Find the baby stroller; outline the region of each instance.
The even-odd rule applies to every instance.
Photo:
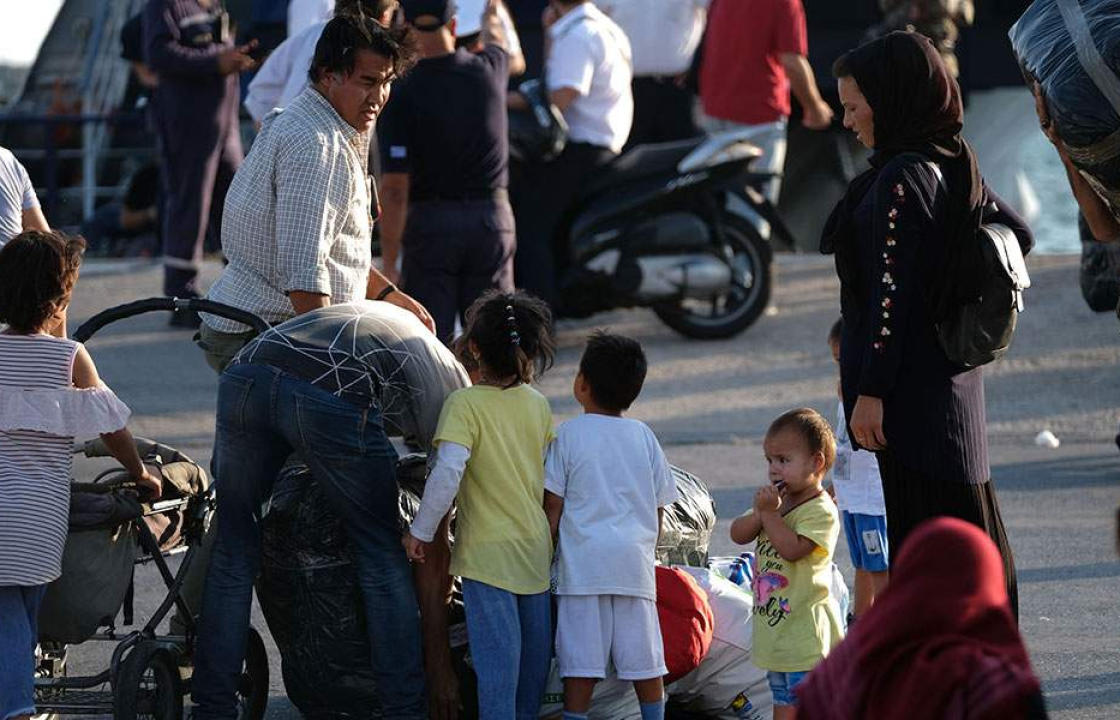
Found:
[[[111,714],[119,720],[133,720],[139,716],[168,720],[180,720],[189,688],[196,629],[194,610],[183,596],[186,585],[201,587],[207,533],[216,505],[214,490],[202,468],[176,449],[137,437],[137,450],[145,462],[159,467],[163,477],[163,496],[143,503],[127,473],[118,468],[105,471],[89,483],[72,483],[69,532],[60,577],[49,585],[40,614],[40,649],[35,681],[36,705],[40,714],[75,715]],[[74,339],[85,342],[99,329],[117,320],[152,311],[194,310],[216,314],[263,329],[268,326],[254,315],[207,300],[154,298],[112,308],[93,317],[74,332]],[[261,635],[251,627],[238,691],[241,718],[256,720],[264,716],[269,692],[269,673],[267,653]],[[123,632],[115,624],[119,612],[126,627],[133,624],[133,571],[137,565],[154,564],[166,588],[166,596],[141,628]],[[77,677],[66,674],[67,646],[94,641],[115,643],[107,668],[97,674]],[[110,455],[99,439],[76,447],[75,451],[92,458]],[[173,608],[178,611],[171,624],[174,633],[161,636],[158,629]],[[168,559],[180,554],[178,571],[172,572]]]

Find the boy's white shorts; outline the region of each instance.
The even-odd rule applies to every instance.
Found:
[[[558,599],[556,653],[561,677],[605,678],[609,659],[613,661],[618,678],[625,680],[644,680],[664,676],[667,672],[656,604],[653,600],[638,597],[614,595],[560,595]]]

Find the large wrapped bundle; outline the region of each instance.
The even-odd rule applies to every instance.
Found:
[[[283,680],[290,700],[307,718],[381,718],[369,657],[366,623],[346,535],[306,466],[292,463],[284,468],[276,481],[267,514],[262,520],[262,563],[257,588],[262,611],[281,654]],[[714,502],[701,481],[689,473],[673,468],[680,499],[667,509],[657,556],[664,562],[703,565],[715,520]],[[402,529],[409,524],[417,511],[425,478],[425,457],[417,455],[403,458],[398,468]],[[474,717],[474,678],[465,657],[462,605],[456,600],[451,617],[452,647],[465,708],[463,720]]]
[[[1036,92],[1042,93],[1055,130],[1075,164],[1086,174],[1096,190],[1116,209],[1120,209],[1120,76],[1120,0],[1036,0],[1010,30],[1010,36],[1014,51],[1025,72],[1036,84]]]

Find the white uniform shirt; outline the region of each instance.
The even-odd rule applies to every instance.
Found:
[[[832,471],[832,477],[838,509],[854,514],[875,515],[886,515],[885,504],[877,459],[874,453],[866,450],[853,450],[848,434],[843,402],[839,402],[836,426],[836,458]]]
[[[250,83],[244,105],[255,121],[260,122],[273,109],[287,107],[309,83],[308,72],[314,56],[315,47],[327,21],[319,21],[294,36],[290,36],[271,52]]]
[[[334,15],[335,0],[290,0],[287,12],[287,37],[291,38],[299,34],[309,27],[317,23],[328,21]]]
[[[274,325],[295,315],[288,292],[299,291],[329,296],[332,305],[353,302],[365,298],[371,261],[371,181],[367,173],[368,137],[347,124],[317,90],[309,86],[287,109],[270,114],[231,183],[225,202],[222,226],[222,249],[229,263],[206,295],[209,299],[247,310]],[[201,318],[211,329],[233,334],[248,329],[240,323],[204,313]]]
[[[655,555],[659,529],[657,509],[679,498],[669,465],[653,432],[639,420],[586,413],[561,425],[547,455],[545,470],[545,489],[564,498],[557,549],[557,593],[563,595],[626,595],[656,600]]]
[[[569,11],[549,29],[551,48],[547,59],[546,84],[550,91],[570,87],[580,94],[562,114],[569,126],[569,140],[609,148],[616,153],[621,150],[629,135],[633,117],[633,102],[631,90],[631,52],[629,42],[624,32],[592,3],[586,2]]]
[[[598,0],[599,7],[620,26],[628,37],[633,52],[633,73],[636,77],[649,76],[675,76],[686,72],[701,41],[706,26],[706,13],[710,0]]]
[[[0,147],[0,248],[12,238],[23,231],[23,211],[38,207],[39,203],[27,171],[8,149]]]

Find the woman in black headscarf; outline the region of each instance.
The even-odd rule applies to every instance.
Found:
[[[1026,224],[983,184],[972,149],[961,137],[963,114],[959,88],[930,41],[917,33],[894,32],[843,55],[834,65],[846,125],[872,153],[870,169],[854,179],[826,225],[821,244],[822,253],[835,253],[844,322],[840,359],[843,397],[852,443],[877,453],[886,504],[889,544],[896,555],[909,532],[924,519],[945,515],[967,520],[985,530],[997,545],[1003,558],[1011,605],[1018,612],[1014,565],[989,472],[982,369],[965,370],[949,361],[939,344],[934,326],[964,280],[963,250],[976,241],[977,221],[1000,222],[1012,229],[1026,252],[1033,242]]]

